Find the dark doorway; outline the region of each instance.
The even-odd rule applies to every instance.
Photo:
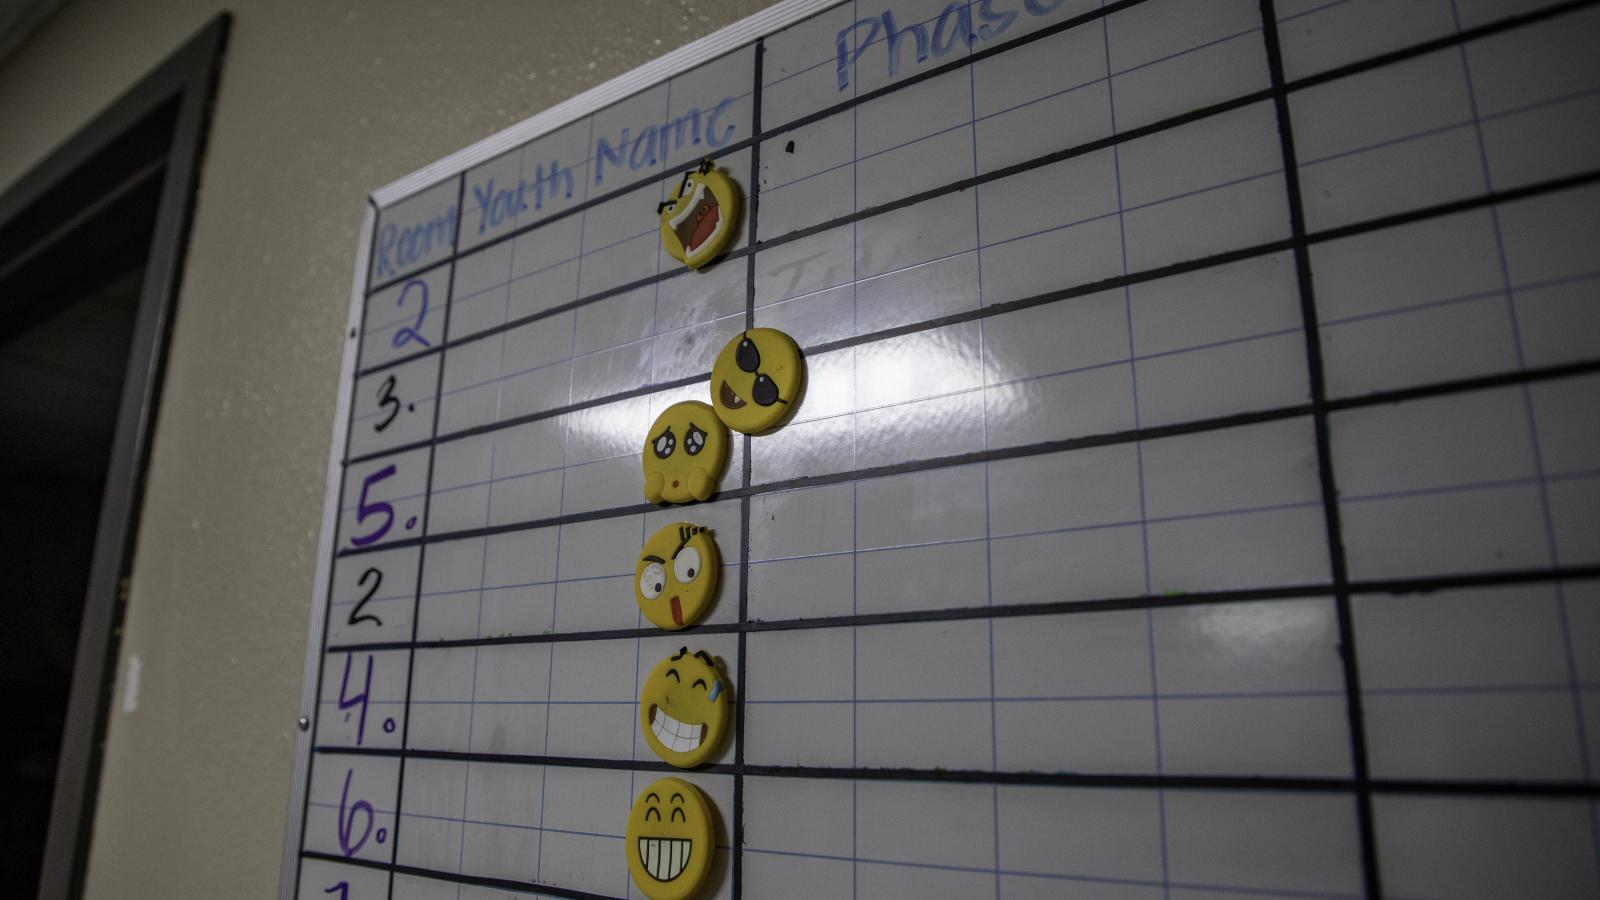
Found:
[[[200,155],[228,21],[221,16],[0,198],[0,566],[6,574],[0,608],[0,691],[11,703],[6,739],[0,742],[0,792],[6,799],[0,827],[0,881],[12,896],[75,897],[81,893],[126,582],[173,306],[187,238]]]

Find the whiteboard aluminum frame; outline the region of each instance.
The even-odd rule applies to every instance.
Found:
[[[360,226],[328,464],[298,716],[309,724],[302,729],[296,721],[290,802],[286,817],[278,896],[282,900],[294,900],[297,887],[313,741],[317,723],[319,682],[330,593],[344,457],[348,436],[372,242],[379,213],[388,206],[606,107],[826,9],[839,5],[844,0],[785,0],[657,58],[373,191]]]

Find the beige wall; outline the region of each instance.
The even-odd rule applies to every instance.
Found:
[[[476,0],[470,4],[405,0],[237,0],[176,321],[139,535],[117,687],[129,653],[143,660],[137,711],[113,711],[89,871],[90,897],[171,899],[275,897],[326,461],[357,230],[368,191],[766,5],[762,0],[679,0],[649,4]],[[67,2],[28,43],[0,64],[0,185],[2,191],[215,15],[220,7],[196,0]]]

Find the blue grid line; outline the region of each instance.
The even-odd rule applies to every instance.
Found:
[[[998,874],[1006,876],[1035,878],[1063,881],[1201,890],[1227,891],[1251,895],[1304,898],[1319,900],[1356,900],[1359,895],[1343,893],[1271,888],[1260,888],[1191,882],[1170,882],[1164,878],[1160,881],[1007,869],[999,869]],[[855,856],[849,857],[831,854],[763,848],[746,845],[744,851],[767,855],[825,860],[989,875],[992,869],[950,864],[916,862]]]
[[[1525,477],[1479,481],[1432,487],[1403,489],[1365,494],[1340,494],[1340,500],[1344,503],[1355,503],[1447,494],[1455,494],[1515,487],[1532,486],[1541,488],[1552,481],[1575,480],[1586,480],[1600,477],[1600,469],[1551,476],[1537,475]],[[1551,560],[1552,567],[1560,565],[1557,560]]]
[[[1554,584],[1559,624],[1563,637],[1564,661],[1571,687],[1570,702],[1577,742],[1580,768],[1585,781],[1595,778],[1590,762],[1588,726],[1578,688],[1577,662],[1573,643],[1568,605],[1563,584]],[[1520,391],[1527,428],[1527,436],[1536,478],[1546,547],[1551,567],[1557,567],[1561,564],[1535,410],[1529,386],[1523,382]],[[1489,210],[1499,269],[1518,371],[1525,369],[1525,356],[1498,208],[1490,205]],[[1457,48],[1473,121],[1481,173],[1485,190],[1492,191],[1494,187],[1484,138],[1470,62],[1464,43]],[[1600,817],[1592,800],[1590,806],[1590,845],[1596,873],[1600,875]],[[1458,34],[1461,28],[1459,11],[1455,0],[1451,0],[1452,18]]]

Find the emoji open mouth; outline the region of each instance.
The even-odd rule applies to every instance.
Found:
[[[706,728],[704,724],[692,724],[681,722],[667,715],[656,706],[652,706],[650,713],[651,728],[657,739],[663,746],[672,751],[681,753],[695,749],[703,742]]]
[[[682,203],[682,211],[672,218],[669,224],[683,245],[685,254],[692,255],[721,231],[723,222],[719,203],[714,194],[706,190],[704,183],[696,183],[693,194]]]
[[[670,600],[670,609],[673,621],[677,625],[681,627],[684,623],[680,600],[680,595],[674,595]]]
[[[692,841],[687,839],[655,838],[638,838],[638,858],[654,880],[665,882],[672,881],[683,872],[690,858],[692,850]]]
[[[722,405],[729,409],[738,409],[746,406],[746,401],[733,391],[728,382],[724,380],[721,385],[719,393],[719,399]]]

